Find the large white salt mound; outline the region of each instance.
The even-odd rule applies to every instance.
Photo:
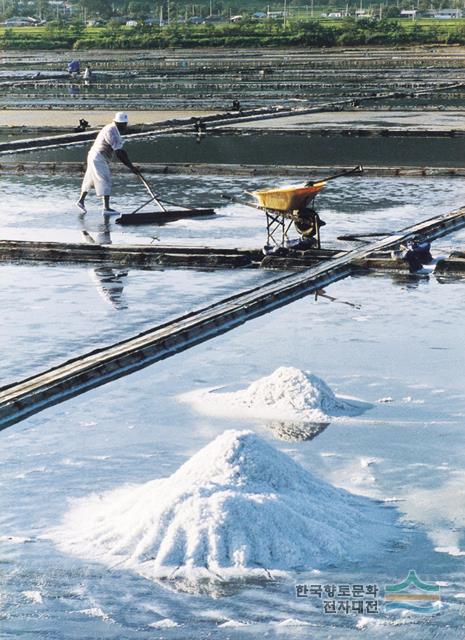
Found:
[[[200,411],[213,415],[224,415],[268,420],[301,421],[316,423],[329,423],[333,417],[358,415],[370,407],[370,404],[352,399],[338,398],[321,378],[293,367],[280,367],[270,375],[254,382],[242,391],[221,393],[217,390],[197,391],[182,395],[179,399],[191,403]]]
[[[374,552],[392,535],[393,512],[366,498],[358,497],[335,488],[314,476],[291,459],[256,436],[253,432],[228,430],[197,453],[168,478],[128,487],[78,500],[65,517],[63,523],[48,534],[64,551],[114,566],[131,569],[149,578],[173,577],[192,578],[220,576],[224,579],[240,576],[263,575],[271,571],[307,570],[340,562],[346,563]]]

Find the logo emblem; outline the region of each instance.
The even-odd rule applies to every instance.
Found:
[[[418,578],[415,570],[410,570],[405,580],[399,583],[391,585],[385,585],[384,599],[387,610],[403,609],[422,614],[430,614],[436,612],[441,607],[440,587],[437,585],[425,583]]]

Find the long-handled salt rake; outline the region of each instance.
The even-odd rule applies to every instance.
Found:
[[[150,185],[140,172],[137,174],[139,178],[150,195],[150,199],[145,202],[129,214],[123,214],[115,220],[116,223],[124,225],[153,224],[161,224],[185,218],[216,215],[214,209],[210,208],[203,208],[199,209],[175,203],[165,200],[161,201],[160,197],[155,193]],[[154,201],[160,209],[158,211],[139,212],[146,206]],[[179,209],[167,209],[163,203],[176,207],[182,207]]]

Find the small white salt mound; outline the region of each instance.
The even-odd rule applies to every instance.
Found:
[[[180,625],[177,623],[170,618],[166,618],[149,624],[148,626],[154,628],[172,628],[177,627]]]
[[[190,393],[182,395],[180,399],[191,403],[200,411],[214,415],[224,415],[268,420],[299,421],[328,424],[333,417],[337,417],[358,415],[370,407],[370,404],[352,399],[338,398],[322,379],[310,373],[291,367],[280,367],[270,375],[254,382],[246,389],[236,392],[221,393],[215,390]]]
[[[278,626],[314,626],[309,623],[309,622],[298,619],[290,618],[282,620],[278,624],[277,622]]]
[[[307,570],[324,565],[365,557],[376,550],[392,535],[392,512],[365,498],[357,497],[333,487],[309,473],[285,454],[278,451],[249,431],[228,430],[197,453],[168,478],[121,489],[79,500],[66,516],[61,526],[49,533],[53,540],[65,551],[87,559],[94,559],[112,566],[131,569],[149,578],[174,577],[192,579],[219,576],[223,579],[256,575],[269,575],[269,571]]]
[[[228,620],[218,625],[219,628],[240,627],[245,626],[247,626],[246,622],[230,619],[228,619]]]
[[[90,617],[100,618],[105,621],[112,621],[112,619],[99,607],[94,607],[86,609],[80,610],[77,612]]]

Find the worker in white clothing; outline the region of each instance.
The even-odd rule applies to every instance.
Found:
[[[75,203],[82,213],[87,213],[85,205],[85,199],[90,189],[94,186],[97,196],[103,197],[103,214],[108,215],[119,214],[110,206],[111,184],[111,176],[109,163],[114,153],[116,157],[134,173],[138,175],[139,171],[132,163],[123,147],[121,134],[125,132],[128,124],[128,114],[119,112],[115,114],[114,121],[104,127],[99,133],[87,156],[87,169],[82,183],[80,199]]]

